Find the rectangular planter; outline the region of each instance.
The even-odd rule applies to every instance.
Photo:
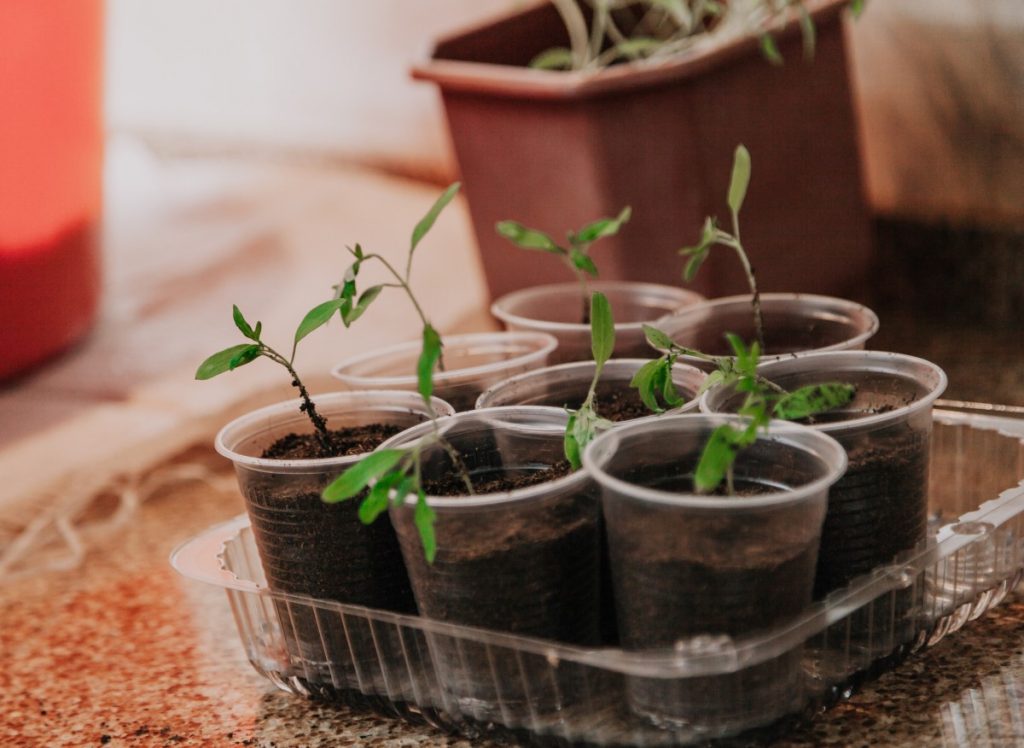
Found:
[[[733,150],[742,141],[753,154],[753,175],[742,218],[744,238],[764,288],[855,295],[870,261],[871,244],[841,13],[846,0],[811,2],[818,31],[815,59],[803,60],[801,34],[794,22],[774,34],[786,63],[778,68],[765,61],[755,37],[708,43],[675,60],[655,65],[621,65],[594,73],[536,71],[524,66],[540,51],[565,42],[565,33],[555,9],[547,4],[439,41],[430,61],[414,69],[413,76],[439,84],[491,294],[495,296],[546,280],[560,271],[556,262],[525,262],[521,252],[495,234],[494,224],[510,217],[560,236],[567,230],[632,204],[633,218],[620,235],[604,240],[594,253],[604,278],[664,282],[681,277],[683,263],[674,250],[696,241],[705,215],[728,216],[725,200]],[[743,277],[733,262],[711,261],[693,289],[711,295],[744,291]]]

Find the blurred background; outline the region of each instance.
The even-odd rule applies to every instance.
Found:
[[[203,438],[230,413],[288,390],[268,367],[197,386],[191,379],[196,365],[209,352],[236,342],[228,313],[233,302],[284,340],[310,305],[328,297],[345,266],[343,246],[357,241],[398,257],[407,246],[409,229],[445,185],[460,175],[437,86],[410,78],[410,67],[428,60],[437,39],[497,15],[536,5],[522,0],[380,0],[371,4],[334,0],[7,0],[0,3],[0,463],[8,506],[36,503],[74,481],[84,494],[123,472],[150,466]],[[845,291],[877,308],[883,324],[871,347],[924,355],[948,369],[952,398],[1024,405],[1024,6],[1017,0],[869,0],[862,18],[842,21],[854,123],[854,186],[867,210],[864,237],[844,236],[866,260]],[[460,198],[424,245],[416,278],[434,315],[448,332],[491,328],[488,287],[466,202]],[[327,383],[326,368],[346,351],[410,338],[411,309],[377,305],[361,329],[328,330],[298,360],[314,387]],[[770,144],[754,152],[754,186],[760,165],[774,160]],[[842,260],[824,246],[812,261],[824,267]],[[808,113],[811,141],[830,139]],[[771,134],[773,111],[762,111],[757,127]]]

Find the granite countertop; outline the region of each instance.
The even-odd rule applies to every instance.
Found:
[[[449,738],[435,730],[338,708],[315,705],[277,690],[250,668],[238,640],[224,591],[179,577],[168,565],[168,554],[179,543],[208,525],[240,513],[243,505],[226,473],[221,488],[186,482],[159,492],[142,507],[129,527],[96,547],[78,570],[25,578],[0,588],[0,648],[6,661],[0,680],[0,745],[23,746],[375,746],[391,748],[418,746],[495,746],[492,741]],[[792,747],[830,745],[994,745],[1024,744],[1020,702],[1024,699],[1024,599],[1013,597],[995,610],[880,678],[848,701],[801,724],[772,745]],[[197,447],[180,460],[224,469],[211,450]]]

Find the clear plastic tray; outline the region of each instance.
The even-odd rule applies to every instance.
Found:
[[[696,637],[665,651],[638,653],[609,648],[588,649],[268,591],[245,516],[210,528],[175,551],[171,562],[183,576],[225,587],[243,645],[254,668],[283,690],[307,697],[359,705],[470,736],[491,732],[509,733],[525,742],[653,746],[682,745],[780,723],[779,718],[849,696],[865,677],[895,666],[904,657],[934,644],[1001,602],[1024,574],[1024,409],[940,401],[934,416],[930,501],[931,529],[927,541],[811,607],[791,625],[746,638]],[[638,688],[650,699],[652,687],[664,698],[701,698],[707,718],[695,723],[655,723],[632,708]],[[750,681],[770,680],[773,665],[796,657],[802,661],[802,687],[788,689],[786,698],[751,699]],[[294,656],[289,641],[300,629],[320,635],[323,651]],[[467,682],[453,682],[452,673],[473,675]]]

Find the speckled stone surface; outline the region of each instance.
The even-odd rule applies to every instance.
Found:
[[[496,746],[496,741],[454,739],[427,727],[312,704],[276,690],[251,669],[238,642],[223,591],[178,577],[166,562],[173,547],[206,526],[239,513],[243,506],[234,492],[221,493],[194,484],[166,490],[146,503],[131,526],[89,557],[79,570],[22,580],[0,588],[0,647],[5,663],[0,673],[0,746],[371,746],[377,748]],[[868,686],[849,701],[798,725],[783,739],[755,741],[754,745],[803,746],[857,746],[1024,745],[1024,602],[1013,600]],[[217,458],[203,451],[198,458],[217,465]]]

